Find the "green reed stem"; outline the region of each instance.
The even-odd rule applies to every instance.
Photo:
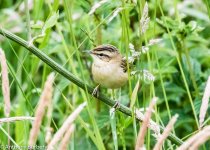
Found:
[[[190,56],[188,50],[185,45],[185,41],[183,38],[183,42],[182,47],[184,50],[184,52],[186,57],[187,65],[188,63],[190,77],[195,91],[195,95],[198,96],[199,94],[199,90],[196,82],[195,75],[194,74],[192,65],[190,60]]]

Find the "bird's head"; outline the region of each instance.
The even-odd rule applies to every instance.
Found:
[[[105,45],[101,45],[96,47],[92,50],[90,51],[90,55],[92,56],[95,63],[104,63],[113,61],[117,61],[121,55],[119,54],[121,53],[119,53],[117,48],[111,45],[107,45],[109,44]]]

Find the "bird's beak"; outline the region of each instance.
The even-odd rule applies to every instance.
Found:
[[[91,55],[92,54],[91,50],[86,50],[82,51],[83,53]]]

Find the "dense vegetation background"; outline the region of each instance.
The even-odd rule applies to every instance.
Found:
[[[182,1],[178,0],[169,1],[159,0],[152,0],[148,1],[148,16],[150,19],[146,32],[142,32],[143,28],[140,22],[145,4],[145,1],[137,0],[107,0],[103,4],[98,1],[92,0],[65,0],[61,1],[57,0],[28,0],[28,9],[25,8],[24,1],[20,0],[0,0],[0,26],[28,41],[33,40],[33,44],[88,85],[96,86],[92,79],[90,69],[92,60],[89,56],[85,55],[82,51],[91,49],[97,45],[104,44],[111,44],[116,46],[124,56],[130,57],[133,53],[128,44],[133,44],[136,51],[141,53],[132,71],[146,69],[155,76],[154,82],[142,77],[142,74],[131,76],[128,85],[115,91],[118,100],[125,105],[129,107],[130,101],[136,102],[133,108],[146,108],[153,96],[159,97],[152,119],[158,124],[165,126],[169,120],[174,114],[178,114],[179,117],[174,127],[173,133],[179,138],[184,140],[198,130],[198,118],[202,99],[207,79],[210,74],[210,8],[208,0],[186,0]],[[71,149],[98,149],[104,146],[107,149],[114,149],[114,144],[112,136],[113,132],[117,133],[119,149],[134,149],[137,134],[141,125],[130,117],[116,111],[116,131],[111,130],[111,124],[109,112],[110,107],[101,102],[99,105],[98,101],[57,73],[54,83],[53,104],[53,109],[51,125],[54,134],[59,129],[68,116],[80,103],[88,101],[88,107],[82,111],[79,119],[76,120],[76,128],[69,144]],[[18,44],[9,40],[5,36],[0,36],[0,47],[4,50],[9,68],[9,72],[11,107],[11,112],[10,116],[33,116],[47,76],[54,71],[39,59]],[[31,126],[31,121],[10,122],[10,135],[17,145],[27,145]],[[45,117],[43,121],[37,141],[37,145],[45,145],[46,128],[48,123],[49,118]],[[7,124],[1,124],[0,137],[0,145],[7,145]],[[149,131],[145,140],[145,145],[148,150],[153,147],[156,140],[152,135],[152,131]],[[4,119],[4,106],[2,93],[0,90],[0,117]],[[176,148],[168,139],[165,143],[165,149]],[[102,87],[101,92],[105,93],[108,97],[112,97],[112,92]],[[150,46],[150,40],[160,38],[158,43]],[[205,125],[209,124],[209,117],[208,112],[205,121]],[[100,5],[96,10],[92,9],[96,4]],[[203,149],[210,147],[208,141]],[[136,97],[136,93],[135,86],[139,90]],[[141,51],[146,48],[146,54]],[[96,136],[96,142],[91,136]],[[100,138],[103,142],[101,145]]]

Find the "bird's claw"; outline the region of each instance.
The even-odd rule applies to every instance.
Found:
[[[116,101],[113,107],[115,109],[121,108],[120,107],[120,102],[118,101]]]
[[[114,106],[110,109],[110,114],[116,113],[115,112],[119,107],[120,109],[120,102],[119,101],[115,101],[115,102]]]
[[[92,93],[92,96],[98,97],[99,95],[99,86],[101,85],[97,85],[94,89]]]

